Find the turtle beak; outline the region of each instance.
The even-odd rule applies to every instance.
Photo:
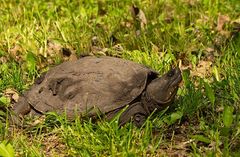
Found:
[[[181,83],[182,79],[181,70],[179,68],[175,68],[171,70],[167,73],[167,75],[169,78],[169,84],[170,82],[169,86],[176,87]]]

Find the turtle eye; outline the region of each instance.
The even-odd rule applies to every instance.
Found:
[[[167,73],[168,78],[169,77],[171,77],[175,74],[175,70],[173,69],[171,70]]]

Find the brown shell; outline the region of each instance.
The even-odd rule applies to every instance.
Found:
[[[55,67],[48,71],[42,80],[38,81],[29,91],[25,93],[25,97],[34,109],[43,113],[50,111],[61,113],[67,112],[68,118],[80,113],[83,114],[93,114],[98,111],[102,113],[106,113],[125,106],[129,104],[141,94],[145,88],[149,74],[155,78],[159,74],[140,64],[118,58],[108,57],[85,57],[76,61],[66,62]]]

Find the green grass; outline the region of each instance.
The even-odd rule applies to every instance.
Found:
[[[56,0],[55,2],[44,0],[33,1],[29,0],[2,0],[0,4],[0,156],[10,156],[14,150],[15,156],[150,156],[168,156],[176,154],[190,156],[240,156],[240,102],[239,98],[240,92],[240,36],[235,27],[234,21],[239,20],[240,4],[239,0],[211,0],[193,1],[181,0],[135,1],[79,1],[75,0],[71,1]],[[117,127],[117,118],[110,122],[100,121],[93,124],[90,119],[83,122],[77,119],[69,123],[65,118],[54,114],[50,114],[38,124],[24,129],[9,126],[7,118],[11,100],[6,93],[7,88],[21,93],[28,88],[39,75],[50,67],[69,59],[69,57],[62,54],[64,48],[79,56],[88,54],[117,56],[147,65],[160,73],[164,73],[173,65],[181,64],[182,69],[189,68],[183,72],[184,85],[179,89],[175,103],[166,110],[161,112],[149,119],[143,128],[139,129],[129,124],[121,128]],[[140,27],[141,21],[132,17],[129,8],[134,4],[142,10],[147,18],[147,24],[144,29]],[[218,19],[221,14],[229,17],[222,29],[216,30],[219,24]],[[200,65],[210,71],[204,74],[198,72],[206,72],[206,70],[201,71]],[[208,68],[207,63],[213,64]]]

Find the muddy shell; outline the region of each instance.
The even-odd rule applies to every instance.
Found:
[[[78,115],[89,116],[105,114],[111,117],[127,105],[131,106],[132,105],[138,107],[133,107],[134,115],[138,112],[145,116],[149,115],[153,109],[158,108],[159,104],[165,104],[162,100],[156,100],[152,101],[151,99],[162,99],[162,97],[156,98],[151,95],[151,91],[155,91],[154,89],[150,89],[148,94],[145,93],[148,85],[154,80],[158,79],[159,74],[155,71],[147,67],[137,63],[123,59],[104,56],[106,57],[85,57],[76,61],[66,62],[59,65],[51,69],[44,75],[37,79],[34,85],[27,91],[24,94],[20,99],[18,103],[14,104],[14,112],[18,115],[24,115],[29,114],[33,115],[42,114],[51,111],[61,114],[66,113],[67,117],[71,119]],[[175,70],[178,76],[171,81],[166,80],[169,82],[175,82],[174,89],[173,87],[169,93],[169,98],[171,102],[176,93],[176,90],[181,79],[181,74],[179,69]],[[133,114],[129,112],[123,117],[127,117],[122,124],[130,120]],[[168,85],[161,85],[161,80],[158,85],[162,87],[162,93],[168,92],[163,87]],[[146,100],[148,101],[150,107],[147,107]]]

